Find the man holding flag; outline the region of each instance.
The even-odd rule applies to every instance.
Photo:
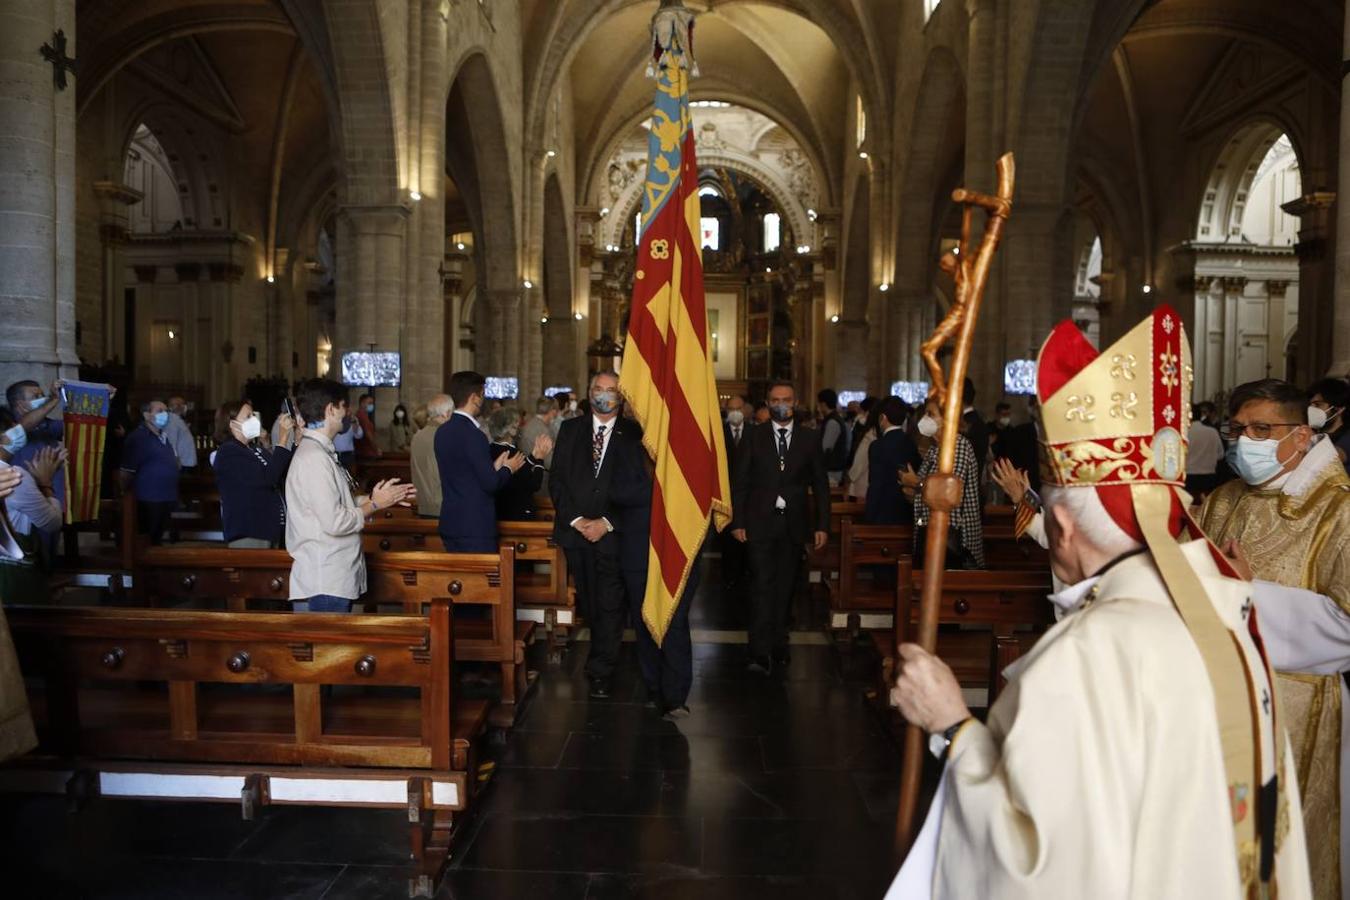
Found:
[[[676,616],[711,520],[720,531],[728,524],[731,512],[725,442],[709,345],[709,331],[702,272],[697,164],[689,104],[689,77],[698,75],[692,49],[694,15],[677,0],[663,0],[652,21],[653,61],[647,72],[657,80],[644,191],[641,233],[637,237],[637,260],[620,387],[643,429],[642,442],[654,462],[647,569],[639,630],[673,662],[687,658],[688,615]],[[673,639],[668,631],[678,618],[680,637]]]

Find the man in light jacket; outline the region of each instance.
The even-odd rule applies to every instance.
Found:
[[[290,581],[290,597],[297,611],[350,612],[351,604],[366,590],[366,572],[360,537],[367,515],[415,497],[414,487],[393,478],[376,484],[369,495],[358,495],[355,484],[340,463],[332,439],[343,429],[348,419],[347,391],[343,386],[331,380],[315,378],[301,384],[296,400],[307,427],[292,460],[286,483],[287,549],[293,559]]]

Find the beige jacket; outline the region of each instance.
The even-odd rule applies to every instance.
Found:
[[[361,541],[364,519],[358,507],[364,498],[356,495],[352,482],[339,464],[332,442],[317,430],[306,430],[294,454],[286,479],[286,531],[287,549],[294,560],[290,580],[290,598],[295,601],[325,594],[355,600],[366,591],[366,573]]]
[[[439,517],[442,503],[442,489],[437,461],[434,450],[435,435],[440,425],[429,424],[413,436],[410,449],[411,477],[417,493],[417,507],[419,515]]]

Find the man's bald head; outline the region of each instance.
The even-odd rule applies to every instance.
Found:
[[[428,419],[442,422],[448,419],[455,409],[454,402],[449,395],[442,393],[434,396],[427,404]]]

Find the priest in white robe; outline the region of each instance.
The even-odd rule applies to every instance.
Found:
[[[909,898],[1229,898],[1312,897],[1293,754],[1288,748],[1247,582],[1237,578],[1219,550],[1202,538],[1181,542],[1182,531],[1200,532],[1187,517],[1182,491],[1189,413],[1189,352],[1177,313],[1163,306],[1100,357],[1072,323],[1062,323],[1046,342],[1037,367],[1044,430],[1044,522],[1053,571],[1066,588],[1052,598],[1063,617],[1013,669],[985,724],[972,718],[950,668],[915,645],[906,645],[892,699],[906,717],[930,734],[930,749],[948,761],[938,798],[890,896]]]

